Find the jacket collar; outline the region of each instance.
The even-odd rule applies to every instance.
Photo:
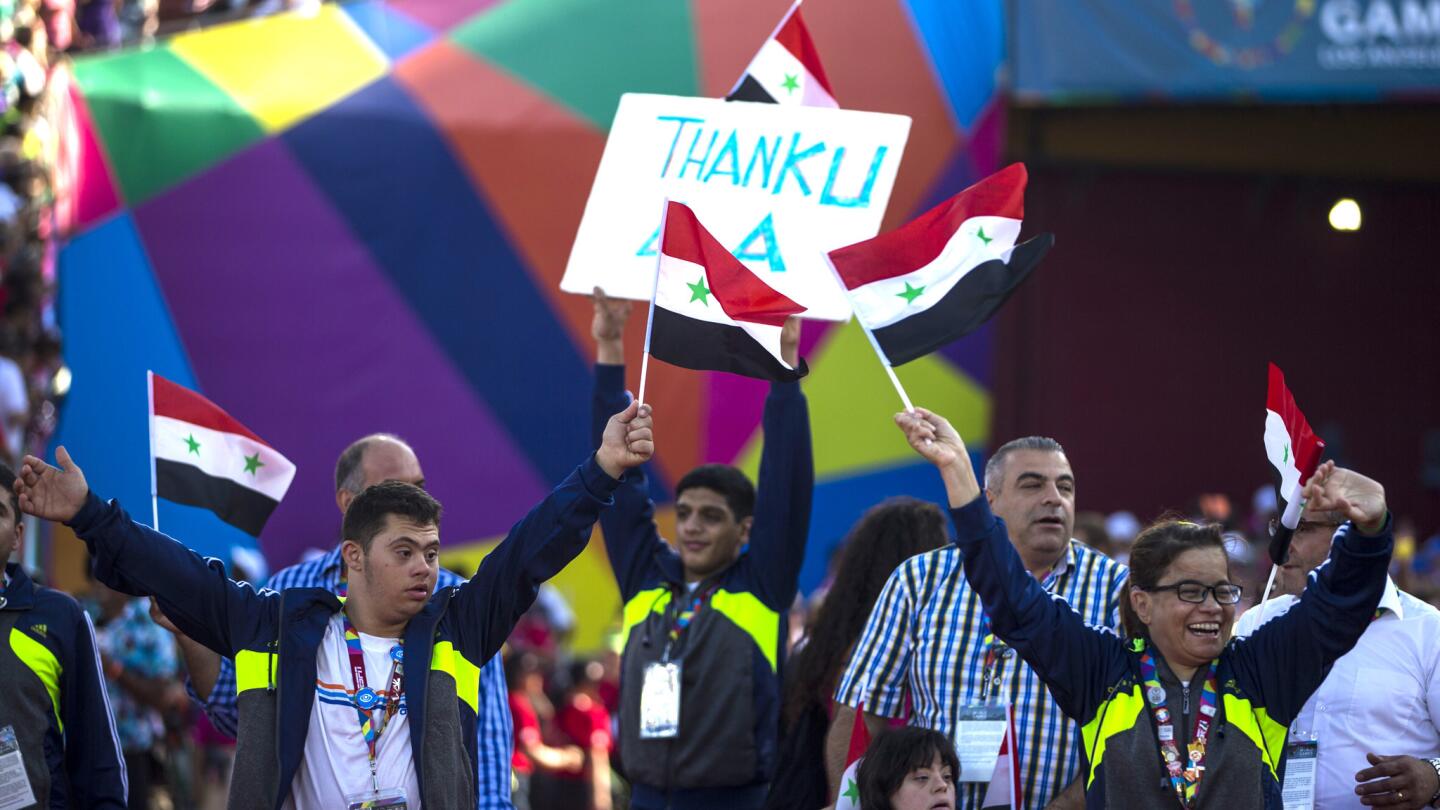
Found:
[[[27,610],[33,608],[36,586],[22,567],[16,563],[9,563],[4,566],[6,580],[3,592],[0,596],[0,609],[9,610]]]

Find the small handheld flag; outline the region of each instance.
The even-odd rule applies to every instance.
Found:
[[[858,319],[887,369],[917,359],[977,329],[998,310],[1053,246],[1054,237],[1046,233],[1018,245],[1027,173],[1023,164],[1014,164],[960,192],[909,223],[871,239],[829,252],[828,257]]]
[[[1269,363],[1264,440],[1267,457],[1280,476],[1279,495],[1285,505],[1278,527],[1269,547],[1269,553],[1274,565],[1282,565],[1288,555],[1289,544],[1302,512],[1301,490],[1320,464],[1324,443],[1312,430],[1287,386],[1282,371],[1273,363]]]
[[[721,371],[775,381],[794,381],[805,375],[807,368],[803,360],[794,368],[781,357],[781,334],[787,318],[806,309],[770,287],[725,249],[702,225],[688,206],[672,201],[667,204],[646,342],[646,353],[671,364],[691,369]]]
[[[797,0],[769,38],[761,47],[735,86],[727,96],[727,100],[829,107],[838,107],[814,45],[800,12],[800,4]]]
[[[295,465],[259,437],[205,397],[150,372],[149,376],[150,392],[150,419],[153,496],[210,510],[222,520],[256,537],[292,482],[296,471]]]

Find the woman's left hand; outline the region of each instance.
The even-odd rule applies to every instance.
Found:
[[[1327,461],[1319,467],[1305,487],[1302,496],[1305,500],[1307,509],[1314,512],[1336,511],[1354,522],[1363,534],[1374,535],[1384,527],[1387,511],[1383,486],[1376,481],[1351,470],[1337,467],[1333,461]]]

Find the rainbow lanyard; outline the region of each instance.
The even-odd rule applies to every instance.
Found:
[[[382,722],[376,723],[374,710],[382,698],[368,684],[363,647],[358,633],[347,616],[342,612],[343,632],[355,688],[353,703],[356,709],[362,735],[367,745],[372,783],[378,793],[377,755],[378,739],[398,710],[403,694],[403,642],[398,643],[391,649],[390,656],[392,660],[389,682],[389,693],[384,710]]]
[[[1166,706],[1166,691],[1159,681],[1153,655],[1148,646],[1140,659],[1141,676],[1146,689],[1146,698],[1153,712],[1161,752],[1173,788],[1182,807],[1187,809],[1193,807],[1198,786],[1203,774],[1209,732],[1216,713],[1218,658],[1210,664],[1204,683],[1191,739],[1187,746],[1188,764],[1182,764],[1171,716]]]
[[[668,633],[668,640],[664,653],[664,658],[668,661],[670,652],[678,641],[707,603],[716,586],[712,584],[704,588],[697,588],[692,597],[682,604]]]

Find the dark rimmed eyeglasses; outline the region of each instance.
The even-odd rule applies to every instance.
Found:
[[[1300,534],[1318,530],[1327,530],[1332,533],[1343,523],[1330,521],[1311,521],[1302,519],[1298,523],[1294,533]],[[1269,535],[1273,537],[1279,531],[1280,525],[1278,519],[1272,518],[1269,522],[1268,527]]]
[[[1243,587],[1233,584],[1225,583],[1209,586],[1199,582],[1186,580],[1169,585],[1141,589],[1150,592],[1174,591],[1179,600],[1189,603],[1200,604],[1205,601],[1207,594],[1212,594],[1219,605],[1234,605],[1239,601],[1243,593]]]

